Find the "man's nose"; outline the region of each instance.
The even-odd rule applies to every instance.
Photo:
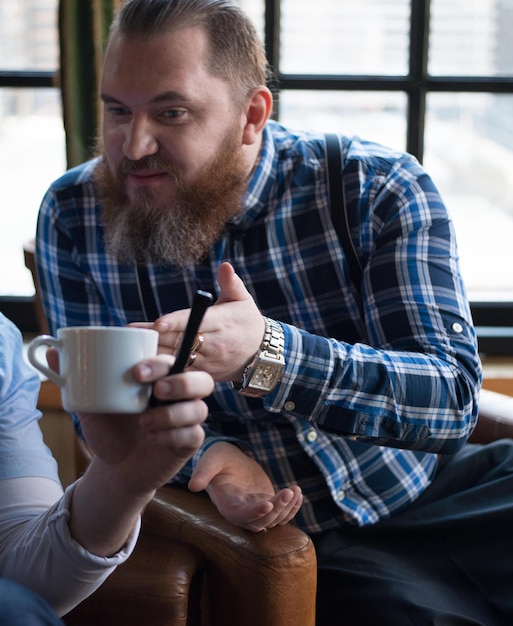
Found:
[[[134,118],[128,126],[123,148],[124,154],[129,160],[136,161],[147,156],[157,154],[159,146],[152,124],[147,120]]]

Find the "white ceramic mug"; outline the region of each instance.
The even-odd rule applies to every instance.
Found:
[[[58,330],[57,338],[50,335],[40,335],[29,343],[27,354],[30,363],[61,388],[62,401],[64,409],[69,412],[110,413],[139,413],[147,407],[151,389],[151,384],[140,384],[134,380],[131,370],[141,359],[157,355],[158,331],[128,327],[114,327],[92,326],[89,327],[66,327]],[[50,369],[47,364],[39,359],[38,348],[43,346],[55,348],[59,355],[59,375]]]

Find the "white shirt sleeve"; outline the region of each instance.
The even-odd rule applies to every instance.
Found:
[[[69,505],[76,482],[63,492],[59,484],[46,478],[30,477],[20,477],[0,480],[0,574],[4,577],[17,581],[38,593],[51,604],[59,615],[63,615],[96,590],[115,568],[129,556],[135,547],[140,528],[140,519],[123,548],[111,557],[99,557],[87,551],[71,537],[69,527]]]

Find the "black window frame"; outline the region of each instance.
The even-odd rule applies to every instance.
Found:
[[[0,311],[17,325],[23,333],[34,333],[40,330],[38,326],[35,303],[35,296],[13,296],[5,295],[0,297]],[[47,89],[52,88],[57,89],[57,72],[52,70],[6,70],[0,69],[0,89],[5,88],[28,88],[32,89],[43,88]]]
[[[411,0],[409,64],[408,72],[405,76],[383,75],[376,76],[284,74],[280,72],[280,44],[281,0],[264,0],[264,33],[267,56],[277,78],[276,91],[288,90],[393,91],[407,94],[407,126],[406,149],[423,162],[426,103],[428,94],[433,92],[513,94],[513,76],[488,77],[478,76],[431,76],[428,72],[429,35],[430,31],[430,0]],[[492,356],[513,356],[513,302],[476,301],[470,303],[478,335],[480,352]],[[38,71],[0,70],[0,88],[56,88],[57,73],[53,71]],[[17,323],[24,332],[38,331],[33,297],[0,296],[0,310]],[[279,117],[278,107],[273,115]]]
[[[431,0],[411,0],[408,71],[407,75],[355,75],[285,74],[280,71],[281,25],[281,0],[265,0],[264,33],[267,56],[275,76],[277,92],[288,90],[372,91],[401,92],[407,96],[407,123],[406,150],[423,163],[426,105],[428,94],[437,92],[454,93],[464,92],[469,93],[513,94],[513,76],[432,76],[428,72]],[[513,356],[513,301],[471,301],[471,308],[478,336],[480,352],[490,356]],[[279,118],[279,103],[274,112],[274,117]]]

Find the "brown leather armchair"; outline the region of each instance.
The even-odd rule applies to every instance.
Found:
[[[479,405],[479,417],[478,422],[470,438],[470,442],[475,443],[485,443],[504,438],[513,438],[513,397],[485,389],[481,390]]]
[[[162,487],[143,515],[143,529],[137,547],[128,561],[117,569],[98,590],[63,619],[68,626],[198,626],[315,626],[316,569],[315,550],[309,537],[291,524],[260,533],[254,533],[235,527],[221,517],[207,496],[191,493],[181,487]]]

